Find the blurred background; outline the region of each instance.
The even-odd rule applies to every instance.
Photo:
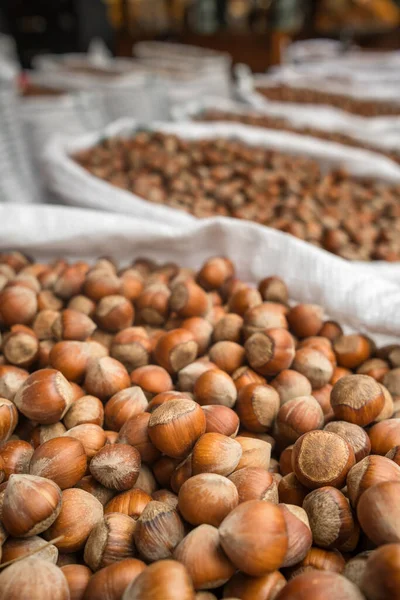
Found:
[[[363,47],[393,49],[399,48],[400,0],[2,0],[0,10],[0,32],[12,35],[16,41],[19,60],[24,68],[30,68],[34,57],[40,54],[56,54],[87,51],[92,38],[100,38],[115,56],[131,56],[133,43],[143,40],[169,40],[210,48],[229,53],[235,63],[246,63],[254,71],[262,71],[281,60],[282,48],[292,41],[321,36],[342,40],[345,45],[352,41]]]

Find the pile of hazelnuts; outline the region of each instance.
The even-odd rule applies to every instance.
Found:
[[[257,91],[270,100],[280,102],[286,102],[304,104],[319,104],[331,106],[352,114],[359,115],[367,118],[385,116],[396,116],[400,115],[400,108],[398,103],[390,100],[378,100],[363,98],[358,98],[354,96],[344,94],[297,86],[292,86],[289,84],[279,84],[268,86],[258,86]]]
[[[361,148],[381,154],[400,164],[400,151],[396,149],[385,149],[381,146],[365,142],[350,135],[338,132],[325,130],[309,126],[296,125],[287,119],[252,111],[247,113],[239,113],[215,109],[208,109],[194,116],[197,121],[224,121],[240,123],[253,126],[260,127],[282,131],[286,131],[302,135],[306,135],[352,147]]]
[[[119,188],[126,189],[150,202],[171,207],[201,218],[224,216],[253,221],[287,233],[349,260],[375,260],[400,261],[400,185],[381,181],[375,178],[353,176],[343,169],[323,169],[317,160],[303,155],[294,155],[260,146],[250,145],[239,139],[219,138],[192,140],[156,131],[137,131],[132,138],[111,137],[74,155],[74,159],[91,174]]]
[[[209,258],[198,271],[138,258],[121,270],[109,257],[93,263],[58,260],[49,264],[35,262],[18,252],[0,254],[0,600],[276,600],[397,600],[400,591],[400,344],[378,348],[365,334],[344,334],[339,323],[325,319],[320,305],[290,303],[287,286],[278,276],[268,276],[254,288],[238,278],[231,260],[223,257]]]

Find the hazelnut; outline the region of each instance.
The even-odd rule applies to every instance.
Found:
[[[51,330],[55,338],[59,340],[68,340],[83,341],[90,337],[96,328],[95,323],[86,315],[81,312],[70,309],[66,309],[61,312],[54,321],[52,325]]]
[[[243,319],[240,315],[233,313],[228,313],[222,317],[214,327],[213,334],[213,338],[214,342],[225,341],[229,341],[233,342],[240,343],[241,339],[241,334],[243,323]]]
[[[306,572],[299,575],[288,583],[280,592],[275,600],[291,600],[295,598],[298,600],[308,600],[310,597],[310,589],[312,589],[312,594],[313,600],[363,600],[363,595],[355,585],[343,576],[337,573],[311,570],[311,572]]]
[[[125,368],[121,363],[110,357],[107,356],[102,358],[90,360],[87,366],[84,386],[88,394],[96,396],[101,400],[106,400],[118,392],[130,386],[129,376]]]
[[[114,497],[115,491],[107,488],[103,486],[91,475],[87,475],[82,478],[75,486],[75,487],[83,490],[93,495],[104,506]]]
[[[5,398],[0,398],[0,444],[7,442],[13,433],[17,425],[18,421],[18,412],[14,404],[9,400]]]
[[[140,414],[144,413],[148,406],[148,402],[143,392],[140,387],[136,386],[132,387],[129,387],[113,395],[107,402],[104,409],[105,421],[106,426],[110,429],[118,432],[128,420]]]
[[[235,268],[232,262],[227,257],[214,257],[207,260],[197,274],[197,280],[202,287],[207,290],[216,290],[221,288],[225,282],[229,280],[234,276]]]
[[[344,421],[334,421],[327,424],[324,428],[325,431],[333,432],[343,437],[351,446],[355,455],[356,462],[360,461],[367,456],[368,456],[371,450],[371,444],[368,435],[364,429],[358,425]]]
[[[369,488],[363,493],[359,499],[357,506],[357,515],[360,526],[364,532],[375,544],[380,545],[400,541],[400,526],[398,495],[400,490],[400,481],[384,481]]]
[[[148,425],[148,434],[153,444],[163,453],[173,458],[178,458],[186,456],[201,435],[205,432],[206,422],[204,413],[196,402],[187,399],[179,399],[177,400],[172,400],[160,406],[151,414]]]
[[[369,359],[371,352],[371,345],[368,339],[362,335],[354,334],[349,335],[343,335],[335,339],[333,346],[339,366],[354,369],[358,367],[368,359]]]
[[[131,374],[131,380],[133,384],[140,387],[149,401],[153,396],[165,391],[169,391],[173,389],[172,379],[167,371],[162,367],[155,365],[147,365],[149,366],[140,367],[134,370]]]
[[[103,406],[99,399],[93,396],[85,395],[75,400],[64,417],[63,421],[66,427],[70,429],[78,425],[89,423],[95,424],[101,426],[103,425],[104,417],[104,411]]]
[[[231,437],[236,437],[240,424],[238,415],[233,410],[226,406],[220,405],[207,405],[202,407],[206,420],[206,428],[205,432],[208,433],[212,432]]]
[[[209,300],[205,291],[191,279],[186,279],[188,280],[177,282],[171,286],[171,294],[169,300],[169,306],[172,311],[182,318],[201,317],[205,315],[209,307]]]
[[[213,370],[208,370],[199,376],[194,386],[194,395],[197,402],[201,405],[216,404],[225,406],[232,408],[236,401],[237,393],[235,385],[231,377],[226,373],[219,369],[211,369]]]
[[[18,391],[14,398],[14,402],[21,413],[32,420],[42,424],[50,424],[59,421],[67,411],[72,402],[73,396],[71,386],[61,373],[53,369],[42,369],[34,373],[28,377]]]
[[[240,419],[241,424],[250,431],[257,432],[263,432],[271,430],[271,429],[279,410],[280,401],[278,393],[269,385],[250,384],[240,389],[236,404],[236,410]]]
[[[61,501],[61,509],[57,517],[50,527],[46,529],[44,535],[45,539],[50,540],[61,537],[60,540],[54,543],[61,552],[70,553],[75,552],[83,548],[90,533],[93,528],[103,517],[103,506],[94,496],[81,489],[76,488],[72,488],[63,491]],[[45,480],[52,484],[50,480]]]
[[[168,318],[169,310],[169,300],[171,293],[168,287],[162,283],[154,283],[146,286],[137,299],[135,304],[138,316],[141,322],[145,323],[152,326],[162,326]]]
[[[184,482],[188,480],[192,475],[192,467],[191,462],[192,458],[190,454],[179,464],[178,464],[171,476],[170,482],[170,486],[175,493],[178,493],[180,489]]]
[[[194,447],[192,454],[192,469],[193,475],[204,473],[215,473],[220,475],[229,476],[237,467],[242,455],[242,448],[239,442],[229,437],[216,433],[206,433],[199,438]]]
[[[136,527],[134,535],[134,539],[136,547],[144,559],[151,562],[171,557],[175,548],[184,537],[185,533],[183,524],[177,512],[169,506],[160,502],[152,501],[147,504],[139,518],[136,522]]]
[[[89,350],[87,343],[76,341],[63,341],[57,343],[51,348],[49,356],[50,365],[59,371],[71,382],[81,382],[85,374],[89,357]],[[106,350],[104,348],[104,354],[106,354]]]
[[[400,468],[396,463],[385,457],[377,455],[372,455],[366,457],[351,468],[347,476],[347,490],[348,496],[353,507],[356,507],[361,495],[372,486],[385,481],[400,481]]]
[[[264,301],[277,302],[286,305],[288,301],[288,290],[286,285],[284,281],[280,278],[276,276],[271,276],[261,280],[258,286],[258,289]]]
[[[233,594],[242,600],[274,600],[281,589],[286,585],[286,581],[283,575],[277,570],[260,577],[251,577],[242,573],[236,573],[224,587],[224,599],[229,597],[234,598]]]
[[[15,395],[19,389],[28,377],[29,373],[22,369],[9,365],[0,365],[0,398],[4,398],[13,401]]]
[[[236,470],[242,469],[248,467],[259,467],[268,470],[270,465],[271,447],[270,443],[261,439],[254,438],[246,436],[236,436],[235,441],[239,443],[242,449],[242,454],[239,461],[235,469]]]
[[[71,298],[68,303],[67,308],[75,311],[80,312],[89,317],[92,317],[95,311],[96,305],[94,301],[83,295],[78,295]]]
[[[368,558],[372,551],[367,551],[356,555],[355,557],[350,559],[346,564],[343,574],[349,580],[360,588],[362,583],[363,576],[366,568]]]
[[[345,567],[345,561],[341,553],[337,550],[330,551],[314,547],[311,547],[304,559],[300,561],[297,565],[293,566],[288,572],[290,579],[296,578],[303,573],[310,571],[311,570],[315,576],[317,571],[325,571],[337,573],[342,573]]]
[[[288,323],[285,315],[287,311],[283,305],[270,302],[263,302],[263,303],[248,309],[244,315],[242,332],[245,340],[247,340],[252,334],[263,331],[267,329],[278,328],[288,329]]]
[[[346,542],[352,533],[355,526],[352,515],[351,509],[345,496],[338,489],[328,486],[315,490],[306,496],[303,503],[303,507],[306,512],[308,517],[314,543],[319,546],[325,548],[330,548],[339,547]]]
[[[180,488],[178,496],[178,508],[184,519],[193,525],[209,524],[218,527],[222,521],[239,502],[239,498],[237,489],[235,485],[225,477],[212,473],[203,473],[189,478]],[[196,500],[199,498],[203,498],[201,504]]]
[[[272,380],[271,385],[279,394],[281,404],[283,404],[291,399],[303,396],[310,396],[312,392],[312,388],[308,379],[302,374],[290,369],[286,369],[282,371]]]
[[[186,568],[179,562],[172,560],[163,560],[149,566],[134,580],[130,583],[125,592],[122,600],[141,600],[145,598],[148,600],[155,600],[159,599],[168,600],[195,600],[195,596],[192,582],[189,574]]]
[[[142,513],[147,504],[152,501],[152,497],[148,494],[140,489],[131,489],[116,496],[109,501],[105,509],[105,514],[114,513],[121,513],[133,518],[133,519],[137,519]]]
[[[323,310],[320,306],[311,304],[299,304],[289,310],[287,317],[291,329],[296,336],[302,338],[319,335],[318,334],[323,325]]]
[[[45,560],[53,564],[56,564],[58,559],[58,549],[52,544],[49,545],[44,539],[38,536],[34,536],[27,538],[8,538],[2,546],[2,562],[4,563],[18,559],[35,551],[34,557],[43,560]]]
[[[286,525],[288,537],[288,547],[282,567],[289,567],[297,564],[304,559],[312,544],[312,535],[307,514],[304,509],[295,505],[283,504],[278,505],[282,510]]]
[[[178,505],[178,496],[169,490],[165,489],[161,489],[155,491],[152,495],[153,500],[164,503],[168,505],[172,508],[176,509]]]
[[[87,274],[83,289],[84,294],[92,300],[95,301],[100,301],[102,299],[119,293],[121,288],[121,282],[114,272],[112,272],[107,269],[102,269],[100,266],[92,270]]]
[[[0,320],[8,327],[19,324],[29,325],[34,319],[38,309],[36,292],[22,285],[17,285],[4,289],[0,294]]]
[[[394,446],[391,450],[387,452],[385,456],[393,461],[398,465],[400,466],[400,446]]]
[[[282,478],[278,484],[278,490],[279,502],[289,504],[300,506],[302,506],[304,499],[309,491],[306,487],[302,485],[293,472],[292,472]]]
[[[343,335],[343,331],[340,325],[334,321],[328,321],[330,320],[324,322],[318,334],[318,335],[326,338],[333,342],[339,337]]]
[[[15,325],[11,328],[11,332],[5,335],[2,347],[3,355],[7,362],[17,367],[26,368],[32,365],[38,356],[39,348],[39,342],[34,332],[30,328],[20,325]]]
[[[59,275],[53,286],[53,290],[56,295],[65,300],[69,299],[73,296],[80,294],[82,287],[84,283],[86,274],[88,270],[88,264],[78,262],[73,265],[67,266],[65,268]]]
[[[110,332],[118,332],[132,325],[134,318],[134,309],[132,303],[123,296],[115,295],[107,295],[100,300],[96,308],[95,315],[96,322],[104,330]]]
[[[292,463],[295,475],[303,485],[311,489],[315,489],[329,485],[338,488],[343,487],[348,472],[355,463],[354,453],[351,447],[344,438],[332,432],[316,430],[306,433],[297,440],[294,445],[292,455]]]
[[[70,595],[71,600],[82,600],[84,594],[92,575],[92,573],[90,569],[84,565],[73,564],[62,567],[61,569],[67,581],[69,589]]]
[[[400,559],[400,544],[387,544],[372,552],[366,559],[364,572],[360,584],[361,589],[369,600],[382,600],[386,598],[391,598],[395,599],[398,594],[399,587]]]
[[[304,347],[297,350],[294,357],[292,368],[305,376],[310,382],[313,389],[319,389],[330,381],[333,373],[333,368],[329,359],[321,352],[309,347]]]
[[[259,467],[245,467],[245,468],[237,470],[229,476],[229,480],[233,482],[237,490],[240,503],[250,500],[265,500],[277,504],[278,502],[278,492],[277,485],[272,474]]]
[[[262,303],[262,298],[259,292],[255,289],[250,287],[244,286],[239,289],[231,295],[229,302],[229,312],[235,313],[243,317],[247,310]]]
[[[106,445],[95,454],[90,462],[90,472],[94,478],[107,488],[122,491],[133,487],[138,478],[141,463],[140,454],[135,448],[127,444],[122,444],[118,443],[113,445]]]
[[[371,449],[374,454],[384,455],[395,446],[400,444],[400,418],[395,418],[384,420],[372,426],[368,433],[371,443]]]
[[[59,515],[61,507],[61,490],[53,481],[40,477],[29,475],[11,475],[5,490],[2,506],[2,521],[8,533],[16,537],[30,537],[46,531]]]
[[[367,360],[359,366],[357,370],[357,374],[362,374],[367,375],[373,377],[376,381],[381,382],[384,376],[388,373],[390,369],[388,363],[382,359],[376,358],[372,358]]]
[[[194,389],[195,384],[197,380],[201,375],[207,371],[214,370],[218,367],[209,361],[202,359],[198,359],[185,367],[179,371],[178,376],[178,385],[179,389],[183,392],[187,392],[192,393]]]
[[[64,435],[79,440],[83,446],[88,459],[91,459],[106,443],[106,435],[104,431],[100,426],[93,424],[82,424],[74,427],[67,431]]]
[[[134,550],[134,545],[133,541],[136,524],[134,520],[127,515],[120,513],[112,513],[104,516],[104,519],[98,522],[92,530],[87,540],[84,551],[84,561],[93,571],[97,571],[111,564],[127,558],[133,558]]]
[[[11,440],[0,446],[0,457],[3,462],[2,470],[4,473],[6,481],[13,474],[27,474],[29,471],[29,465],[34,449],[28,442],[21,440]]]
[[[135,369],[149,364],[150,360],[150,355],[152,348],[151,342],[147,335],[140,335],[134,331],[138,328],[130,327],[117,333],[112,340],[110,351],[111,356],[122,363],[126,367],[129,372]]]
[[[62,571],[56,566],[48,561],[32,557],[15,563],[0,572],[0,600],[40,600],[44,597],[50,597],[54,600],[69,600],[70,596],[67,581]]]
[[[151,441],[149,435],[148,426],[150,418],[150,413],[141,413],[130,419],[123,425],[119,433],[117,441],[119,443],[132,445],[139,452],[142,461],[150,464],[157,460],[160,457],[161,453]]]
[[[280,568],[284,561],[288,546],[288,539],[285,521],[282,510],[277,506],[269,502],[252,500],[240,504],[232,510],[220,525],[219,530],[222,548],[235,566],[248,575],[260,576]]]
[[[142,561],[132,558],[128,558],[112,564],[96,572],[90,579],[84,595],[84,600],[99,600],[100,597],[103,600],[120,600],[128,586],[133,583],[140,573],[145,570],[146,566]]]
[[[220,547],[219,534],[218,529],[208,524],[203,524],[192,530],[178,545],[173,554],[174,558],[184,565],[188,571],[196,590],[201,589],[211,589],[219,587],[228,581],[235,572],[235,568],[226,556]]]
[[[267,384],[266,379],[248,367],[244,366],[238,369],[232,374],[232,378],[235,384],[237,391],[239,392],[241,388],[251,383]]]
[[[362,426],[372,423],[382,410],[384,405],[384,397],[382,389],[378,383],[371,377],[364,375],[350,375],[340,379],[334,386],[331,395],[331,403],[336,418],[350,422]]]
[[[245,344],[246,356],[251,367],[258,373],[269,376],[274,375],[285,369],[288,369],[292,364],[295,353],[294,343],[291,334],[285,329],[269,329],[255,333],[249,337]]]
[[[62,490],[72,487],[83,477],[86,471],[87,463],[87,459],[84,447],[79,440],[69,437],[57,437],[47,441],[38,447],[34,452],[31,458],[29,469],[29,474],[53,480]]]
[[[197,343],[194,340],[193,334],[185,329],[180,328],[165,333],[159,338],[154,351],[154,355],[156,360],[159,365],[167,370],[170,374],[174,374],[195,360],[197,355],[198,349]]]
[[[303,397],[294,398],[288,401],[280,408],[276,418],[277,431],[286,441],[295,442],[300,436],[309,431],[321,429],[324,423],[324,417],[323,412],[318,402],[311,396],[301,396]]]

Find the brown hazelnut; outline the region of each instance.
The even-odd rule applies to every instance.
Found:
[[[339,366],[354,369],[358,367],[370,357],[371,353],[371,344],[367,338],[358,334],[353,334],[349,335],[343,335],[335,339],[333,346]]]
[[[67,581],[69,589],[70,595],[71,600],[82,600],[92,574],[91,570],[84,565],[72,564],[62,567],[61,569]]]
[[[112,357],[119,361],[130,371],[149,364],[152,347],[151,341],[146,334],[140,335],[135,331],[139,328],[131,327],[118,332],[113,338],[110,348],[110,353]]]
[[[148,434],[153,444],[163,453],[173,458],[180,458],[186,456],[201,435],[205,432],[206,422],[204,413],[195,401],[183,399],[173,400],[162,405],[151,414],[148,426]]]
[[[338,573],[342,573],[345,567],[345,561],[341,553],[337,550],[330,551],[314,547],[311,547],[304,559],[294,566],[287,572],[291,579],[296,578],[303,573],[310,571],[312,571],[315,576],[317,571],[331,572]]]
[[[101,400],[106,400],[118,392],[130,386],[129,376],[125,368],[121,363],[110,357],[107,356],[102,358],[90,360],[87,367],[84,386],[88,394],[96,396]]]
[[[274,375],[285,369],[288,369],[292,364],[295,354],[294,342],[292,336],[286,329],[280,328],[257,332],[251,335],[245,343],[246,357],[251,367],[259,374],[269,376]]]
[[[201,473],[214,473],[226,476],[230,475],[237,467],[242,455],[242,448],[239,442],[229,437],[216,433],[206,433],[198,439],[193,449],[192,456],[192,472],[194,476]]]
[[[13,474],[27,474],[29,471],[29,465],[34,449],[28,442],[21,440],[10,440],[2,445],[0,448],[0,456],[3,462],[2,470],[4,473],[6,481]]]
[[[78,295],[71,298],[68,303],[67,308],[80,312],[89,317],[92,317],[95,311],[96,305],[94,301],[83,295]]]
[[[61,490],[53,481],[40,477],[29,475],[11,475],[6,486],[2,506],[2,522],[8,533],[16,537],[28,537],[37,535],[47,530],[59,515],[61,508]]]
[[[248,367],[244,366],[238,369],[232,374],[232,378],[235,384],[237,391],[239,392],[241,388],[251,383],[267,384],[266,379]]]
[[[219,369],[211,369],[213,370],[208,370],[198,377],[194,387],[194,395],[197,402],[201,405],[215,404],[222,405],[232,408],[236,402],[237,394],[236,388],[232,379],[227,373]]]
[[[229,480],[233,482],[237,490],[240,503],[250,500],[265,500],[277,504],[278,502],[278,492],[277,485],[272,474],[259,467],[246,467],[236,471],[229,476]]]
[[[156,501],[152,501],[147,504],[139,518],[136,522],[136,527],[134,537],[136,547],[145,560],[151,562],[171,557],[175,548],[184,537],[185,533],[183,524],[177,512],[168,505]]]
[[[330,381],[333,373],[333,368],[329,359],[321,352],[309,347],[304,347],[297,350],[293,361],[292,368],[305,376],[310,382],[313,389],[319,389]]]
[[[229,280],[234,276],[235,268],[232,262],[227,257],[214,257],[207,260],[197,274],[197,280],[202,287],[207,290],[216,290],[221,288],[225,282]]]
[[[205,291],[191,279],[184,280],[176,283],[171,286],[171,295],[169,299],[169,306],[172,311],[182,318],[201,317],[205,315],[209,307],[209,299]]]
[[[195,600],[195,595],[192,582],[189,574],[185,566],[178,562],[173,560],[161,560],[147,567],[135,580],[130,583],[123,596],[123,600],[141,600],[145,598],[148,600],[158,600],[162,598],[164,600]]]
[[[196,590],[201,589],[211,589],[219,587],[228,581],[235,572],[235,568],[220,547],[219,533],[217,529],[211,525],[203,524],[194,529],[179,543],[174,552],[173,557],[186,567]]]
[[[184,519],[193,525],[209,524],[218,527],[222,521],[239,502],[239,498],[237,489],[235,485],[225,477],[212,473],[203,473],[189,478],[180,488],[178,496],[178,508]],[[202,499],[201,504],[196,500],[201,497]]]
[[[321,329],[323,324],[323,310],[320,306],[311,304],[299,304],[294,307],[288,312],[287,317],[290,327],[294,334],[298,337],[303,338],[317,335]]]
[[[34,421],[41,424],[50,424],[55,423],[63,417],[72,403],[73,395],[70,384],[60,372],[53,369],[42,369],[34,373],[28,377],[18,391],[14,398],[14,402],[22,414]]]
[[[225,341],[230,341],[240,343],[241,339],[241,334],[243,323],[243,319],[240,315],[233,313],[228,313],[221,318],[215,326],[213,332],[213,338],[214,342]]]
[[[400,444],[400,418],[394,418],[385,420],[384,420],[372,426],[368,433],[371,443],[371,451],[375,454],[384,455],[395,446]]]
[[[134,558],[128,558],[116,563],[114,563],[95,573],[90,579],[85,591],[84,600],[99,600],[100,597],[103,600],[120,600],[128,586],[133,583],[140,573],[145,570],[146,566],[142,561]]]
[[[328,486],[315,490],[306,496],[303,503],[303,507],[306,512],[308,517],[314,543],[319,546],[325,548],[331,548],[340,547],[351,535],[355,526],[350,506],[345,496],[338,489]]]
[[[91,475],[87,475],[82,478],[75,486],[75,487],[83,490],[93,495],[104,506],[114,497],[115,491],[107,488],[103,486]]]
[[[269,502],[254,500],[240,504],[232,510],[220,525],[219,530],[222,548],[235,566],[248,575],[261,576],[280,568],[284,561],[288,546],[288,539],[285,521],[282,510],[277,506]]]
[[[285,305],[288,301],[288,290],[286,285],[284,281],[280,278],[276,276],[271,276],[261,280],[258,286],[258,289],[264,301],[268,301],[280,303]]]
[[[57,340],[70,340],[83,341],[90,337],[96,328],[95,323],[86,315],[81,312],[70,309],[66,309],[61,312],[54,321],[51,328],[52,333]]]
[[[84,447],[79,440],[69,437],[57,437],[47,441],[38,447],[34,452],[31,458],[29,469],[29,474],[53,480],[62,490],[72,487],[83,477],[86,471],[87,463],[87,459]]]
[[[205,432],[208,433],[212,432],[235,438],[236,437],[240,424],[238,415],[233,410],[226,406],[220,405],[207,405],[202,407],[206,420],[206,428]]]
[[[106,443],[106,435],[104,431],[100,426],[93,424],[82,424],[74,427],[67,431],[64,436],[75,438],[82,443],[88,459],[91,459]]]
[[[0,572],[0,600],[40,600],[45,596],[50,597],[54,600],[70,600],[70,595],[67,581],[62,571],[55,565],[45,560],[32,557],[16,562]]]
[[[17,425],[18,421],[18,412],[13,402],[5,398],[0,398],[0,444],[7,442],[13,433]]]
[[[370,553],[365,562],[365,567],[363,576],[360,583],[360,588],[365,594],[368,600],[382,600],[385,598],[391,598],[395,599],[398,594],[399,587],[400,557],[400,544],[387,544]]]
[[[364,429],[358,425],[344,421],[333,421],[325,426],[324,430],[327,431],[333,432],[343,437],[351,446],[355,455],[356,462],[359,462],[369,454],[371,450],[371,444],[368,435]]]
[[[109,332],[118,332],[132,325],[134,318],[134,309],[132,303],[123,296],[117,295],[107,295],[100,300],[96,308],[95,315],[96,321],[101,328]]]
[[[312,394],[312,388],[310,382],[305,376],[298,372],[290,369],[286,369],[282,371],[272,380],[271,385],[279,394],[281,404],[283,404],[289,400],[302,396],[308,396]]]
[[[139,386],[146,396],[149,401],[153,396],[165,391],[169,391],[173,389],[173,386],[171,378],[168,372],[162,367],[155,365],[147,365],[149,366],[140,367],[134,370],[131,374],[131,380],[133,384]]]
[[[340,379],[334,386],[331,395],[331,403],[336,418],[343,420],[362,426],[372,423],[382,410],[384,405],[384,398],[383,391],[379,384],[371,377],[364,375],[350,375]]]
[[[85,545],[84,554],[84,561],[93,571],[97,571],[111,564],[127,558],[133,558],[134,550],[134,543],[133,541],[136,524],[132,518],[122,513],[106,514],[102,520],[98,522],[92,530]]]
[[[302,506],[304,499],[309,492],[307,488],[301,484],[294,473],[292,472],[282,478],[278,484],[278,494],[280,502],[293,505]]]
[[[0,365],[0,397],[13,401],[15,395],[26,379],[28,378],[29,374],[28,372],[22,369],[9,365]]]
[[[161,455],[160,451],[155,446],[150,439],[148,429],[150,417],[150,413],[142,413],[126,421],[119,433],[117,441],[119,443],[132,445],[139,452],[142,461],[150,464],[157,460]]]
[[[276,600],[308,600],[311,587],[312,589],[313,600],[363,600],[363,595],[357,587],[350,581],[338,573],[318,571],[314,570],[310,572],[305,572],[297,576],[284,587],[277,596]]]
[[[329,485],[338,488],[343,487],[348,472],[355,463],[354,453],[351,447],[344,438],[332,432],[316,430],[306,433],[297,440],[294,445],[292,455],[292,463],[295,475],[303,485],[311,489],[315,489]]]
[[[17,285],[4,289],[0,294],[0,320],[8,327],[18,324],[25,324],[29,325],[34,319],[38,309],[36,292],[22,285]]]
[[[128,420],[144,412],[148,406],[148,402],[143,392],[140,387],[136,386],[132,387],[128,387],[114,394],[107,402],[104,409],[105,423],[108,428],[118,432]]]
[[[245,352],[244,348],[235,342],[225,341],[219,341],[210,348],[209,353],[210,360],[220,369],[231,375],[236,370],[243,365],[245,358]]]
[[[388,458],[377,455],[372,455],[366,457],[351,468],[347,476],[347,490],[348,496],[353,507],[356,507],[361,495],[372,486],[385,481],[400,481],[400,467]]]
[[[326,338],[333,342],[339,337],[343,335],[343,331],[340,325],[334,321],[328,321],[330,320],[324,322],[318,334],[318,335]]]
[[[106,445],[95,454],[90,462],[90,472],[94,478],[107,488],[122,491],[133,487],[138,478],[141,463],[140,454],[135,448],[127,444],[122,444],[118,443],[113,445]]]
[[[369,539],[377,545],[400,541],[399,510],[398,496],[400,488],[400,481],[386,481],[372,486],[365,491],[359,499],[357,506],[357,515],[360,526]]]
[[[155,358],[158,364],[172,374],[177,372],[195,360],[197,355],[198,349],[197,343],[194,340],[193,334],[187,330],[180,328],[164,333],[159,339],[155,348],[154,353]]]
[[[210,370],[214,370],[217,368],[215,364],[202,358],[191,363],[178,372],[178,385],[179,389],[183,392],[187,392],[191,393],[194,391],[194,387],[197,380],[203,373]]]
[[[58,559],[58,549],[52,544],[49,545],[44,539],[38,536],[34,536],[27,538],[8,538],[2,546],[2,562],[4,563],[18,559],[35,551],[34,557],[42,560],[46,560],[52,564],[56,564]]]
[[[93,528],[103,517],[103,506],[94,496],[81,489],[76,488],[72,488],[63,491],[61,501],[61,509],[57,517],[44,534],[45,539],[50,540],[61,537],[60,540],[54,543],[61,552],[68,553],[75,552],[83,548],[90,533]],[[48,479],[49,483],[53,483]]]
[[[262,298],[260,294],[256,289],[246,286],[242,287],[232,294],[229,301],[229,312],[236,313],[243,317],[247,310],[262,303]]]
[[[37,358],[39,350],[39,342],[34,332],[30,328],[20,325],[15,325],[11,328],[11,332],[5,335],[2,346],[3,355],[7,362],[17,367],[26,368],[30,367]]]
[[[236,470],[242,469],[248,467],[259,467],[268,470],[270,465],[271,445],[268,441],[261,439],[245,436],[236,436],[235,441],[239,443],[242,449],[242,454],[238,463],[235,469]]]
[[[114,513],[119,513],[126,514],[136,520],[142,513],[147,504],[152,501],[152,497],[141,489],[131,489],[116,496],[109,501],[105,509],[105,514]]]
[[[103,425],[104,417],[104,409],[102,404],[99,399],[93,396],[85,395],[75,401],[69,409],[64,417],[63,421],[68,430],[78,425],[89,423],[95,424],[101,426]]]
[[[359,366],[357,370],[357,374],[362,374],[367,375],[373,377],[376,381],[381,382],[384,376],[388,373],[390,369],[388,363],[382,359],[376,358],[372,358],[367,360]]]
[[[321,429],[324,423],[324,414],[318,402],[311,396],[301,396],[303,397],[294,398],[286,402],[279,410],[276,419],[277,432],[288,442],[295,442],[300,436],[309,431]]]

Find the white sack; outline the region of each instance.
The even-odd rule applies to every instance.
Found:
[[[355,265],[286,234],[252,223],[223,218],[193,222],[178,230],[166,224],[138,220],[131,217],[73,208],[42,206],[13,206],[8,207],[0,206],[0,220],[2,227],[0,250],[18,249],[33,255],[37,260],[51,260],[57,257],[91,260],[106,253],[127,265],[136,256],[145,256],[158,261],[173,261],[184,266],[199,268],[207,258],[221,254],[226,255],[236,263],[239,277],[252,284],[269,275],[278,274],[288,283],[291,299],[301,302],[314,302],[324,306],[329,316],[355,329],[373,334],[380,344],[400,339],[400,287],[394,283],[374,276]]]

